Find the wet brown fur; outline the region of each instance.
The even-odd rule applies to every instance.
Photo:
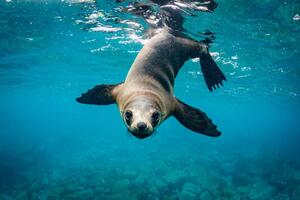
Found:
[[[121,112],[125,109],[129,102],[139,96],[145,96],[160,106],[161,112],[165,114],[165,118],[171,115],[177,105],[177,101],[174,95],[173,90],[175,79],[180,69],[186,61],[191,58],[198,57],[201,52],[206,51],[207,53],[207,47],[203,44],[199,43],[195,41],[175,36],[170,33],[168,29],[162,29],[161,32],[152,38],[147,42],[139,53],[131,67],[124,83],[114,89],[114,93],[116,96],[116,101]]]

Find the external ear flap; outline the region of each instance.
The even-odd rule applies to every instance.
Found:
[[[211,119],[209,119],[205,113],[198,109],[192,107],[184,103],[177,99],[177,105],[175,110],[174,115],[179,122],[187,128],[193,131],[209,136],[216,137],[222,135],[220,134],[222,133],[217,130],[217,126],[213,124]]]
[[[122,84],[109,85],[101,84],[102,85],[98,85],[91,89],[81,95],[81,97],[77,98],[76,99],[77,102],[88,104],[105,105],[111,104],[115,103],[115,94],[114,90],[119,86]]]

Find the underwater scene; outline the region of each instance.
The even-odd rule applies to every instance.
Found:
[[[300,200],[300,0],[219,0],[215,2],[211,0],[146,0],[142,1],[110,0],[0,0],[0,200],[177,200]],[[159,30],[166,25],[175,33],[209,46],[210,54],[227,79],[220,88],[209,90],[197,58],[188,60],[179,72],[174,85],[174,94],[181,101],[206,113],[222,134],[218,137],[210,137],[188,129],[172,116],[159,125],[148,138],[138,139],[127,129],[123,119],[123,114],[115,104],[103,106],[82,104],[75,99],[98,84],[116,84],[124,81],[131,66],[145,43],[151,41],[151,30]]]

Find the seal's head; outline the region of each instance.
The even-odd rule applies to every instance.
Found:
[[[145,138],[149,136],[153,133],[155,129],[163,120],[163,115],[158,105],[154,102],[147,98],[139,97],[141,98],[136,98],[129,103],[129,104],[125,106],[124,110],[122,112],[122,117],[124,121],[129,132],[136,137],[141,139]]]

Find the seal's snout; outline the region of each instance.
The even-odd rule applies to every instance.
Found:
[[[143,139],[150,136],[151,135],[153,131],[151,127],[144,122],[138,122],[135,127],[136,128],[134,128],[130,130],[129,130],[132,134],[134,136],[140,139]]]
[[[138,130],[142,132],[146,130],[147,126],[147,124],[143,122],[139,122],[137,125],[137,128],[140,129]]]

